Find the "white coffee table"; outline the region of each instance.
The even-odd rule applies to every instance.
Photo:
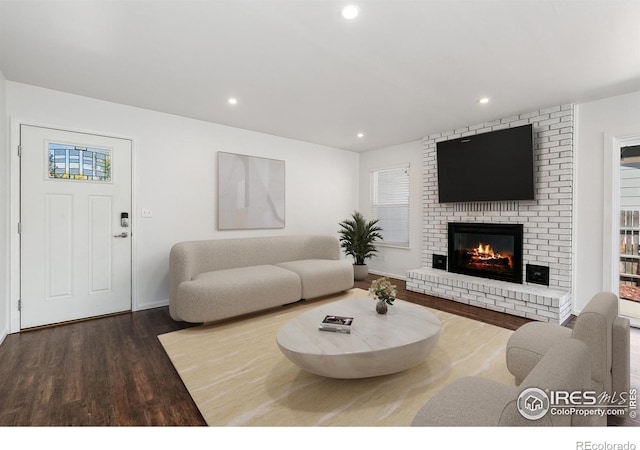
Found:
[[[384,316],[375,312],[375,300],[368,298],[353,298],[325,304],[291,319],[278,332],[276,340],[281,351],[288,359],[301,368],[309,372],[326,377],[348,379],[378,376],[399,372],[410,368],[424,361],[436,345],[440,336],[441,324],[438,318],[424,307],[397,299]],[[327,314],[354,317],[351,334],[319,331],[318,326]]]

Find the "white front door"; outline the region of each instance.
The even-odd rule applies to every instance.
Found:
[[[131,306],[131,230],[129,220],[131,209],[131,140],[22,125],[20,133],[21,155],[21,329],[130,310]]]

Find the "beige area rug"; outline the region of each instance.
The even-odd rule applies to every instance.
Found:
[[[427,361],[409,370],[391,375],[362,379],[342,380],[325,378],[302,371],[282,355],[276,343],[276,335],[280,327],[289,319],[321,304],[350,297],[367,297],[367,291],[355,288],[342,295],[290,305],[277,310],[243,319],[185,329],[158,337],[209,426],[409,426],[415,414],[437,391],[460,377],[474,375],[512,384],[514,380],[506,369],[505,346],[512,331],[437,310],[431,310],[442,322],[443,328],[439,342]]]

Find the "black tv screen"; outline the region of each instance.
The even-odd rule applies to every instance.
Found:
[[[450,140],[437,143],[438,190],[440,203],[457,202],[526,200],[534,200],[534,175],[533,126],[529,124]]]

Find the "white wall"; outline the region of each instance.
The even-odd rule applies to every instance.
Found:
[[[8,277],[7,273],[8,261],[8,237],[7,233],[8,213],[8,190],[7,185],[8,179],[7,168],[9,168],[8,141],[8,121],[6,111],[6,79],[0,70],[0,213],[0,323],[0,343],[3,341],[9,329],[8,312],[9,304]]]
[[[371,218],[370,197],[370,180],[369,175],[372,170],[405,163],[410,163],[410,248],[406,249],[378,246],[379,254],[367,262],[370,272],[405,279],[406,271],[421,267],[422,239],[422,140],[361,153],[360,158],[360,210],[367,218]]]
[[[342,150],[122,105],[7,81],[7,112],[11,119],[48,124],[80,131],[91,131],[134,139],[134,198],[136,209],[132,214],[135,237],[134,259],[137,269],[137,282],[134,288],[134,310],[168,303],[168,257],[171,246],[178,241],[202,239],[313,233],[337,236],[338,223],[358,207],[358,154]],[[217,154],[221,151],[286,160],[286,227],[280,230],[216,231]],[[140,208],[152,209],[153,218],[141,218]]]
[[[576,112],[577,133],[576,146],[576,162],[575,197],[576,201],[574,218],[576,235],[575,260],[574,309],[579,313],[594,294],[604,289],[610,290],[612,286],[604,286],[605,273],[612,270],[604,265],[603,244],[611,236],[605,236],[603,221],[605,213],[605,191],[612,189],[604,183],[610,183],[610,173],[606,177],[603,169],[605,158],[611,156],[605,153],[605,148],[611,150],[611,144],[604,139],[618,138],[640,133],[640,90],[638,92],[577,105]]]

